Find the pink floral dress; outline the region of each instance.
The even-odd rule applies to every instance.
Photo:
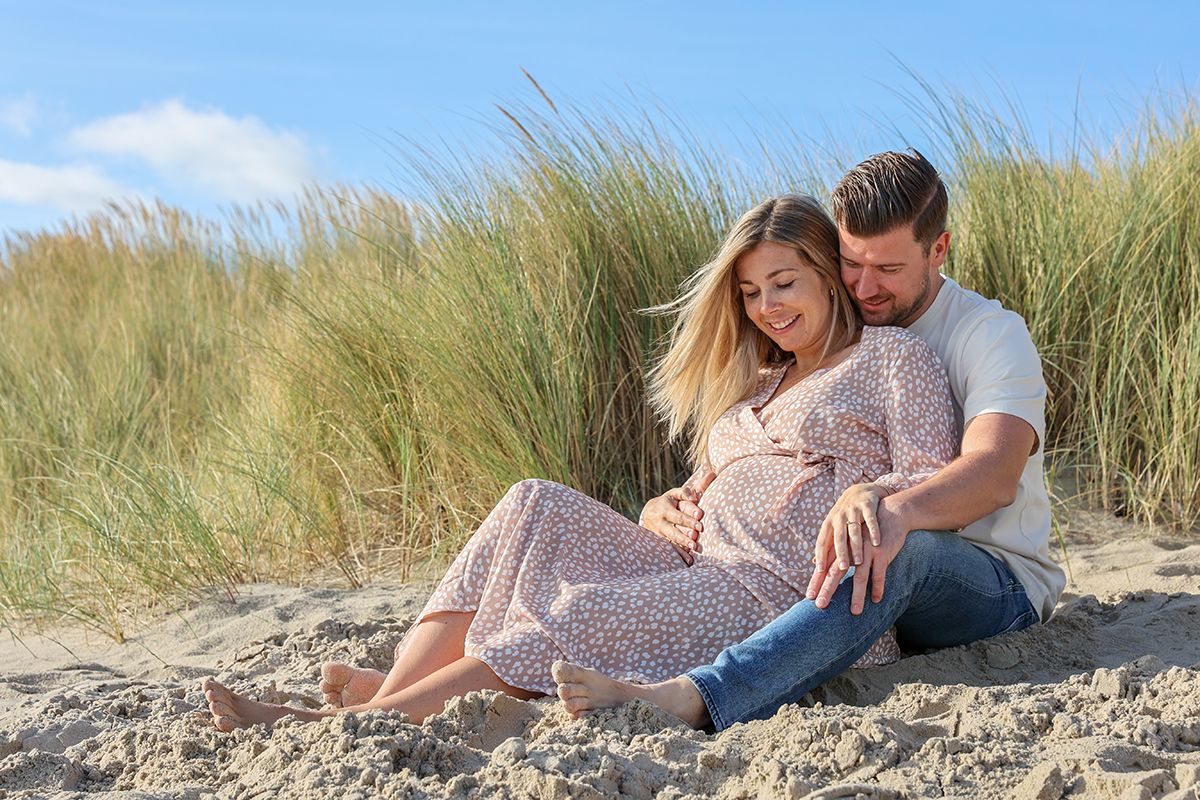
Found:
[[[954,420],[945,371],[935,354],[918,338],[898,328],[866,328],[854,351],[838,365],[813,373],[774,397],[789,362],[764,367],[754,394],[730,408],[716,423],[709,440],[708,463],[717,475],[699,502],[705,512],[700,554],[689,568],[669,543],[603,504],[566,486],[530,479],[514,485],[468,541],[417,620],[439,612],[476,612],[465,641],[465,655],[482,660],[509,685],[550,694],[556,689],[549,667],[558,658],[595,668],[619,679],[646,683],[662,681],[712,661],[723,648],[744,639],[803,598],[810,577],[815,540],[825,516],[842,492],[855,483],[876,481],[898,490],[914,485],[947,464],[955,450]],[[874,645],[855,666],[884,664],[900,654],[890,633]]]

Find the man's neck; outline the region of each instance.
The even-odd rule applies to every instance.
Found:
[[[905,327],[909,327],[917,322],[924,317],[924,316],[934,304],[943,286],[945,285],[946,278],[937,270],[930,283],[930,290],[926,301],[920,311]]]

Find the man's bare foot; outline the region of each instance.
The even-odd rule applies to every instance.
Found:
[[[325,703],[331,707],[340,708],[362,704],[373,699],[385,680],[386,674],[376,670],[364,668],[357,668],[338,662],[326,662],[322,667],[322,677],[320,688]]]
[[[680,677],[661,683],[645,685],[623,682],[609,677],[600,672],[563,661],[557,661],[552,666],[552,675],[557,684],[557,693],[572,717],[578,718],[583,712],[600,708],[614,707],[639,698],[658,706],[694,728],[703,728],[711,723],[707,708],[700,693],[687,677]]]
[[[214,679],[208,678],[201,683],[215,726],[220,730],[226,732],[260,723],[270,724],[285,716],[294,714],[308,718],[302,710],[286,706],[263,703],[238,695]]]

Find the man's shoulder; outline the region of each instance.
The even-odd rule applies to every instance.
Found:
[[[974,291],[967,289],[947,277],[944,288],[950,291],[947,299],[946,314],[953,330],[953,337],[965,343],[980,338],[993,342],[1009,340],[1014,336],[1024,339],[1030,339],[1027,322],[1019,313],[1004,307],[1000,300],[987,298]]]

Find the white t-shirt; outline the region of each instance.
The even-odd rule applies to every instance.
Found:
[[[1031,603],[1043,622],[1050,616],[1065,585],[1065,574],[1050,558],[1051,512],[1043,474],[1046,390],[1039,356],[1021,316],[945,277],[931,308],[907,328],[928,343],[946,365],[960,436],[967,422],[984,413],[1001,413],[1020,418],[1032,426],[1038,437],[1038,450],[1027,459],[1013,503],[994,512],[961,530],[962,536],[1004,562],[1023,585]]]

